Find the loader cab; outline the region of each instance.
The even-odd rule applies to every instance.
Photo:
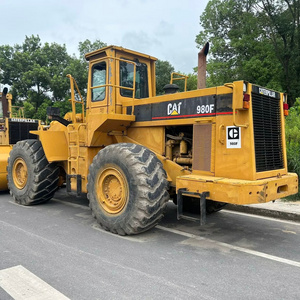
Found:
[[[140,53],[123,48],[114,46],[111,46],[86,54],[86,58],[89,63],[89,72],[87,98],[87,107],[88,113],[95,114],[123,114],[122,106],[123,102],[133,101],[133,106],[135,99],[142,99],[155,96],[155,64],[156,58]]]

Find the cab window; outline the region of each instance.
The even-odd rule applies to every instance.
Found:
[[[101,87],[97,87],[97,86],[101,86],[106,84],[106,62],[101,62],[101,63],[94,65],[92,69],[92,101],[101,101],[105,99],[106,86]]]
[[[143,63],[135,62],[136,66],[136,73],[135,94],[135,98],[145,98],[149,97],[148,86],[147,65]],[[133,88],[134,69],[134,65],[131,63],[123,61],[120,61],[120,86],[126,87]],[[126,97],[133,97],[133,91],[131,90],[124,89],[120,89],[121,96]]]

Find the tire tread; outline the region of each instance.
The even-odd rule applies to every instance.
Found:
[[[106,230],[123,235],[130,235],[143,232],[155,226],[163,216],[167,201],[169,200],[169,195],[167,191],[168,186],[168,182],[166,178],[166,173],[156,155],[148,149],[140,145],[123,143],[108,146],[99,152],[95,157],[90,167],[90,171],[88,177],[88,198],[90,202],[90,206],[99,224]],[[136,198],[134,212],[124,222],[108,223],[100,217],[95,206],[97,201],[93,186],[95,177],[97,173],[97,166],[100,166],[102,158],[107,156],[112,157],[117,157],[120,162],[125,161],[133,176],[132,180],[136,186],[138,193],[138,200]]]
[[[23,205],[33,205],[49,201],[53,196],[57,188],[59,168],[53,163],[49,163],[46,158],[45,154],[40,141],[36,140],[25,140],[19,142],[15,144],[11,153],[8,159],[8,165],[7,169],[8,173],[8,185],[10,193],[15,201],[16,202]],[[31,165],[32,163],[33,169],[32,182],[28,182],[29,185],[25,193],[21,195],[19,192],[20,191],[14,184],[11,173],[12,171],[12,167],[14,162],[11,157],[16,152],[20,152],[20,151],[24,152],[25,157],[27,157]]]

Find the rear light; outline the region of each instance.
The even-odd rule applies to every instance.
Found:
[[[250,95],[248,94],[244,94],[243,99],[243,108],[245,109],[249,109],[250,107]]]
[[[289,105],[287,103],[283,103],[284,116],[288,116],[289,115],[288,108],[289,110]]]

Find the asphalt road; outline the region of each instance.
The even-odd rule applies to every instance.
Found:
[[[279,220],[227,211],[224,210],[207,218],[207,225],[200,227],[194,222],[176,219],[176,207],[170,202],[164,218],[157,227],[143,234],[131,237],[122,237],[108,233],[99,228],[92,217],[85,197],[79,198],[66,196],[65,190],[60,190],[49,203],[25,208],[14,203],[8,193],[0,193],[0,300],[13,299],[7,288],[20,295],[18,299],[181,299],[300,299],[300,223]],[[48,298],[43,294],[46,288],[32,279],[31,275],[47,284],[63,297],[55,296]],[[29,291],[30,282],[36,285],[38,291]]]

